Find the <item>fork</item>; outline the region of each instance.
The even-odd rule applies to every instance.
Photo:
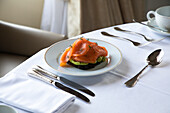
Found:
[[[114,27],[115,30],[128,33],[135,34],[136,34],[143,37],[146,41],[152,42],[153,41],[157,41],[154,39],[149,39],[144,35],[140,33],[132,31],[126,30],[123,29],[118,27]]]
[[[140,43],[127,38],[116,36],[103,31],[100,33],[105,36],[108,36],[113,37],[119,39],[130,41],[134,46],[140,47],[145,46],[153,42],[158,42],[164,39],[166,38],[163,38],[155,41],[144,43]]]
[[[160,32],[165,32],[168,33],[166,32],[170,33],[166,30],[163,30],[157,27],[152,26],[148,24],[145,24],[141,22],[137,21],[134,19],[133,18],[133,22],[141,24],[145,26],[146,26],[162,31]]]

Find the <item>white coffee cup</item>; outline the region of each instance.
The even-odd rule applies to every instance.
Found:
[[[152,20],[154,18],[151,18],[151,15],[154,15],[155,19],[155,21],[158,26],[159,27],[164,30],[169,31],[170,31],[170,6],[165,6],[161,7],[157,9],[155,10],[157,11],[149,11],[147,14],[147,18],[148,20]]]

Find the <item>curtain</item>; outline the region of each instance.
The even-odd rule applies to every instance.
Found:
[[[68,37],[76,36],[76,35],[98,29],[124,23],[132,22],[132,19],[138,19],[139,21],[143,20],[144,16],[144,0],[70,0],[68,3]]]
[[[67,33],[67,6],[68,0],[44,0],[44,6],[42,16],[41,25],[41,29],[53,32],[58,34],[62,34],[66,35]]]

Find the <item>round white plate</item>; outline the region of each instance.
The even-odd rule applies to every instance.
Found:
[[[164,32],[158,29],[153,28],[148,26],[148,27],[154,31],[154,32],[159,34],[162,35],[170,36],[170,32]],[[146,25],[149,25],[159,28],[155,21],[155,18],[154,18],[146,23],[148,24]]]
[[[58,72],[66,75],[79,76],[89,76],[101,74],[107,72],[111,70],[120,64],[122,59],[122,55],[119,49],[115,46],[114,45],[104,41],[100,40],[93,39],[89,39],[89,41],[93,42],[97,42],[99,46],[101,46],[105,47],[108,51],[108,59],[109,59],[107,64],[101,68],[100,66],[104,64],[99,64],[99,66],[92,69],[86,70],[81,70],[77,68],[71,66],[69,67],[61,67],[60,64],[60,57],[61,55],[67,47],[68,47],[77,39],[70,39],[68,40],[61,41],[57,43],[56,43],[49,48],[46,52],[44,57],[47,64]]]

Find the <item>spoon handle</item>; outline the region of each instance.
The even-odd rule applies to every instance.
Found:
[[[135,86],[141,73],[150,65],[146,65],[139,73],[126,82],[125,83],[127,87],[131,87]]]

